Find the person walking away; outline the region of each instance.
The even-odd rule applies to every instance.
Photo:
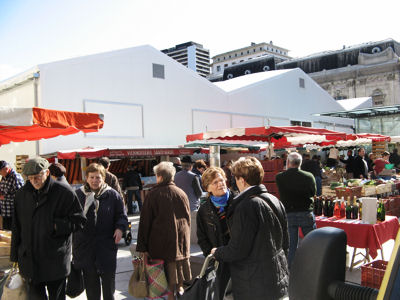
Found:
[[[192,168],[192,172],[196,174],[198,177],[200,183],[201,189],[202,187],[202,192],[204,192],[204,189],[201,183],[201,181],[202,175],[207,168],[207,166],[204,160],[200,159],[201,160],[196,160]]]
[[[398,154],[398,149],[396,148],[395,147],[390,155],[389,160],[390,163],[394,164],[396,168],[399,168],[400,166],[400,156]]]
[[[197,175],[191,171],[193,163],[189,155],[182,158],[182,171],[176,173],[174,181],[175,181],[175,184],[185,192],[189,199],[191,214],[191,242],[196,244],[196,227],[197,229],[196,220],[196,216],[200,203],[200,198],[202,194],[202,190],[200,181]]]
[[[346,174],[347,179],[353,178],[354,174],[353,168],[354,164],[354,159],[353,152],[350,148],[347,152],[347,159],[341,159],[341,163],[342,162],[345,164]]]
[[[133,214],[133,206],[132,204],[134,194],[137,202],[138,202],[139,210],[140,212],[142,208],[142,202],[140,192],[143,188],[141,178],[139,173],[137,169],[138,169],[138,165],[134,162],[128,169],[127,173],[125,175],[123,182],[123,189],[128,191],[127,192],[127,202],[128,214]]]
[[[314,177],[311,173],[301,170],[302,159],[301,155],[296,152],[288,154],[287,163],[287,170],[276,175],[276,182],[280,195],[280,199],[284,206],[287,214],[290,240],[289,255],[289,268],[293,261],[298,244],[298,233],[300,227],[305,237],[312,229],[316,229],[315,217],[312,211],[311,205],[315,194],[316,194],[316,183]]]
[[[11,253],[10,258],[11,262],[17,262],[21,276],[27,281],[27,287],[28,298],[33,300],[40,299],[61,300],[65,299],[65,290],[66,278],[69,274],[71,262],[71,234],[82,227],[85,221],[82,208],[75,193],[70,186],[58,182],[51,178],[49,170],[49,164],[47,160],[41,157],[30,159],[25,165],[23,171],[28,180],[24,186],[17,191],[15,198],[14,220],[12,230]]]
[[[174,168],[175,166],[176,172],[177,173],[182,170],[182,166],[181,161],[179,157],[173,157],[172,160]]]
[[[168,296],[168,300],[175,299],[175,294],[183,294],[183,282],[191,280],[190,257],[190,225],[191,225],[189,200],[185,192],[176,186],[173,182],[176,170],[171,162],[161,162],[153,168],[157,181],[157,185],[152,188],[146,197],[140,217],[138,232],[136,251],[143,253],[143,257],[149,257],[153,259],[163,259],[165,264],[165,268],[170,292]]]
[[[360,148],[359,150],[358,148],[358,155],[355,157],[353,166],[354,178],[368,179],[368,166],[366,161],[364,158],[365,154],[365,150],[364,148]]]
[[[228,217],[233,213],[233,219],[231,231],[231,238],[226,246],[222,246],[211,250],[217,260],[229,263],[231,275],[233,296],[235,300],[257,300],[280,299],[286,296],[288,291],[289,275],[287,259],[289,242],[286,213],[282,203],[274,196],[268,193],[266,188],[261,183],[264,176],[264,171],[260,162],[255,157],[242,157],[233,164],[232,172],[235,176],[240,193],[233,201],[232,206],[228,213]]]
[[[105,168],[106,172],[105,183],[112,188],[117,191],[120,195],[122,199],[124,199],[119,182],[118,178],[112,173],[109,170],[110,164],[111,166],[110,159],[107,157],[103,157],[99,159],[99,163]]]
[[[303,157],[304,158],[301,165],[301,169],[304,171],[312,173],[315,179],[316,183],[316,195],[319,196],[322,194],[322,175],[321,177],[322,170],[318,162],[318,158],[314,155],[312,160],[310,159],[310,155],[308,154],[304,154]]]
[[[127,227],[128,221],[125,211],[123,201],[119,193],[105,183],[106,170],[101,164],[93,163],[86,168],[86,183],[80,188],[75,191],[84,210],[87,221],[83,228],[74,233],[73,238],[73,262],[76,267],[83,270],[83,274],[87,299],[90,300],[100,300],[102,290],[103,300],[113,300],[115,291],[115,277],[118,245]]]
[[[12,219],[14,208],[14,201],[17,190],[18,190],[24,185],[24,181],[21,175],[11,168],[9,164],[6,161],[2,160],[0,162],[0,173],[1,177],[0,186],[0,203],[2,220],[3,224],[2,225],[4,230],[11,230],[12,226]]]
[[[230,228],[232,221],[232,214],[227,219],[227,213],[233,200],[234,195],[227,187],[226,182],[226,178],[224,170],[218,167],[210,167],[203,173],[202,180],[202,184],[204,188],[208,193],[207,199],[201,204],[197,214],[197,235],[198,243],[205,257],[209,255],[212,248],[227,245],[230,239]],[[219,286],[218,291],[221,300],[224,298],[225,292],[230,277],[229,264],[223,262],[218,266],[217,273]]]
[[[50,174],[53,178],[54,180],[64,184],[69,185],[69,184],[65,176],[66,172],[66,169],[62,164],[58,163],[52,163],[49,167]]]

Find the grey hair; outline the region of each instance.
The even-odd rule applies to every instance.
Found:
[[[293,167],[300,167],[300,166],[302,162],[302,157],[299,153],[295,152],[293,152],[289,154],[287,158],[288,164]]]
[[[183,162],[182,164],[182,168],[187,171],[190,171],[192,168],[193,164],[191,163],[187,163]]]
[[[162,178],[162,182],[168,183],[174,180],[174,178],[176,171],[175,167],[174,167],[172,162],[168,162],[164,161],[165,162],[161,162],[157,165],[153,167],[153,170],[156,176],[158,176]]]

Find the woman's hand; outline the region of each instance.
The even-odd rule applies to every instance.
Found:
[[[122,237],[122,232],[121,230],[117,228],[115,231],[113,236],[115,240],[115,244],[118,244],[120,241]]]

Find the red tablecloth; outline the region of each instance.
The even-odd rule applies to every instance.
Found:
[[[328,218],[319,216],[316,219],[317,228],[325,227],[329,226],[338,228],[344,230],[347,235],[347,244],[352,247],[359,248],[368,248],[370,256],[374,259],[377,255],[377,250],[382,248],[382,244],[391,239],[395,239],[399,228],[399,222],[397,217],[393,216],[386,216],[385,221],[373,225],[367,224],[361,224],[359,220],[336,219],[335,217]]]

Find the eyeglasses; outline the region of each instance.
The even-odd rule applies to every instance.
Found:
[[[43,176],[46,170],[42,170],[39,174],[35,175],[29,175],[27,176],[28,180],[32,181],[41,179]]]

